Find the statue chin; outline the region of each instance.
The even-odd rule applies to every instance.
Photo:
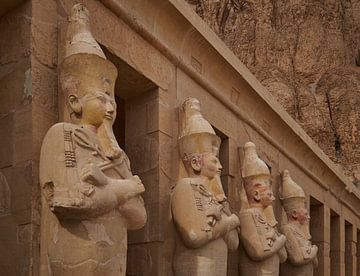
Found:
[[[101,147],[105,153],[105,154],[108,158],[113,160],[119,158],[121,155],[122,150],[121,149],[118,144],[114,134],[113,132],[112,125],[113,121],[105,120],[102,125],[98,128],[98,136],[100,143]]]

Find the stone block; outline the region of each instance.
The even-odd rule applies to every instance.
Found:
[[[174,113],[170,106],[167,104],[161,101],[159,103],[159,130],[164,133],[171,137],[173,136],[173,131],[174,125],[175,127],[173,116],[174,118]]]
[[[31,94],[27,93],[28,90],[26,88],[25,83],[27,79],[28,73],[27,73],[30,67],[30,63],[28,59],[23,59],[15,64],[7,66],[0,66],[0,87],[2,88],[2,92],[0,94],[0,117],[4,116],[9,113],[15,110],[20,109],[31,102]]]
[[[173,159],[174,143],[175,141],[170,137],[162,132],[158,132],[159,138],[159,157],[160,171],[165,174],[168,179],[172,179],[173,167]]]
[[[14,115],[14,135],[13,142],[14,152],[13,156],[15,163],[19,163],[27,160],[31,160],[32,156],[32,114],[31,105],[24,108],[15,112]]]
[[[151,135],[137,136],[132,138],[128,140],[126,136],[126,151],[128,155],[131,162],[133,173],[138,174],[152,170],[158,167],[159,163],[159,142],[158,133],[152,133]]]
[[[9,186],[11,190],[11,214],[19,214],[23,213],[28,210],[31,210],[32,185],[33,184],[32,180],[32,161],[25,162],[19,163],[11,168],[11,176],[8,180]],[[19,221],[19,224],[24,223],[23,221]]]
[[[37,59],[33,57],[31,60],[32,62],[31,76],[32,86],[32,96],[33,102],[40,106],[44,109],[48,110],[48,112],[57,112],[58,106],[58,78],[56,70],[50,69],[44,65],[37,61]]]
[[[29,243],[30,240],[32,235],[32,230],[31,223],[27,223],[25,224],[21,224],[17,226],[17,241],[20,245],[21,244]]]
[[[55,68],[57,64],[57,48],[53,46],[57,44],[57,27],[56,22],[51,24],[41,21],[37,19],[33,19],[32,29],[31,34],[31,46],[33,57],[37,60],[42,64],[50,68]]]
[[[32,18],[31,41],[31,46],[32,52],[34,56],[38,61],[46,66],[51,68],[55,68],[57,63],[57,48],[53,46],[57,44],[57,6],[56,1],[50,0],[45,2],[37,0],[32,1]]]
[[[138,105],[132,100],[131,102],[126,102],[125,107],[126,105],[126,118],[125,129],[126,141],[130,138],[130,140],[134,137],[145,135],[147,131],[147,109],[146,104]],[[126,146],[128,143],[126,142]]]
[[[41,22],[50,24],[51,23],[56,23],[57,21],[58,12],[57,7],[57,1],[55,0],[49,0],[44,3],[43,1],[39,0],[33,0],[32,3],[32,13],[33,17],[37,20],[40,20]]]
[[[138,260],[135,262],[128,262],[127,267],[127,275],[131,276],[150,275],[152,268],[153,268],[154,258],[152,250],[145,244],[136,244],[128,246],[128,260]]]
[[[26,3],[8,13],[0,19],[0,37],[7,39],[0,39],[0,53],[7,53],[5,54],[0,54],[0,64],[6,64],[15,63],[22,59],[22,58],[30,56],[30,31],[31,21],[30,17],[31,11],[31,2],[26,1]]]
[[[19,224],[15,216],[7,216],[3,217],[0,217],[0,223],[3,227],[0,227],[0,241],[1,245],[0,252],[1,257],[0,262],[0,267],[1,275],[28,275],[30,250],[30,240],[20,240],[23,242],[19,244],[18,235],[18,228]]]
[[[145,187],[145,192],[142,196],[144,200],[147,214],[147,222],[143,229],[129,232],[128,240],[130,244],[134,243],[145,242],[158,241],[164,239],[163,234],[164,236],[163,230],[162,223],[160,215],[159,192],[159,176],[157,170],[151,170],[146,172],[138,174],[143,183]]]
[[[7,178],[10,176],[3,173],[0,170],[0,217],[2,216],[9,215],[11,210],[11,191],[8,182]],[[8,169],[12,167],[8,167],[8,168],[2,170],[5,171],[11,171]]]
[[[147,133],[152,133],[159,130],[160,125],[159,124],[159,102],[158,100],[154,100],[146,104],[146,111],[147,129]]]
[[[1,142],[0,151],[0,168],[6,167],[11,165],[13,162],[14,147],[13,143],[14,137],[14,115],[13,113],[9,113],[9,114],[1,118],[0,119],[0,130],[1,128],[0,137],[0,144]]]

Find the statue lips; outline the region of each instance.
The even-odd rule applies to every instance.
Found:
[[[113,120],[113,116],[111,115],[106,114],[105,117],[105,118],[109,120]]]

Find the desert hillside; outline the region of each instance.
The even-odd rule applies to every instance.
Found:
[[[264,0],[185,0],[223,40],[227,45],[248,67],[290,114],[319,145],[332,160],[343,168],[345,173],[356,185],[360,186],[360,46],[360,0],[292,0],[288,1]]]

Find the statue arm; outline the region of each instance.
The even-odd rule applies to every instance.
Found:
[[[193,194],[193,189],[190,184],[185,181],[180,181],[175,188],[172,198],[171,205],[173,217],[181,237],[187,247],[192,248],[198,248],[206,244],[223,236],[235,228],[240,224],[236,215],[224,216],[213,226],[207,225],[201,225],[205,221],[198,216],[199,212],[196,207]],[[207,226],[208,230],[203,229]]]
[[[233,252],[237,250],[239,245],[239,241],[238,232],[236,229],[234,229],[224,235],[224,238],[223,238],[228,247],[228,250],[231,252]]]
[[[86,183],[79,177],[77,168],[73,167],[67,167],[65,162],[64,135],[64,123],[60,123],[51,127],[44,139],[41,150],[40,165],[40,181],[43,191],[52,211],[61,218],[84,219],[97,216],[112,210],[129,199],[136,196],[144,190],[143,186],[130,179],[122,180],[114,179],[106,177],[95,165],[91,173],[95,181],[99,179],[107,182],[106,185],[93,185]]]
[[[265,251],[265,246],[262,241],[258,232],[253,216],[252,212],[244,211],[246,212],[241,212],[239,216],[240,220],[241,226],[240,238],[246,252],[250,258],[256,261],[261,261],[266,259],[275,254],[285,245],[286,239],[285,235],[276,236],[276,237],[271,247],[269,247]]]
[[[283,231],[287,238],[286,247],[286,249],[288,253],[288,258],[291,264],[298,266],[304,265],[308,263],[313,262],[314,258],[316,258],[318,249],[316,245],[309,245],[311,246],[305,245],[306,249],[310,249],[310,253],[306,259],[304,256],[303,250],[300,246],[297,239],[292,231],[285,226]]]
[[[125,218],[127,223],[127,229],[130,230],[137,230],[143,227],[145,224],[147,220],[147,214],[145,209],[144,204],[143,198],[139,195],[130,199],[122,205],[118,207],[121,213]]]
[[[227,245],[229,251],[232,252],[236,251],[238,249],[239,243],[239,237],[238,232],[239,234],[240,229],[238,226],[236,229],[232,230],[224,235],[223,239]],[[226,201],[224,202],[223,203],[224,209],[223,213],[228,216],[231,215],[231,211],[229,205],[230,204]]]

